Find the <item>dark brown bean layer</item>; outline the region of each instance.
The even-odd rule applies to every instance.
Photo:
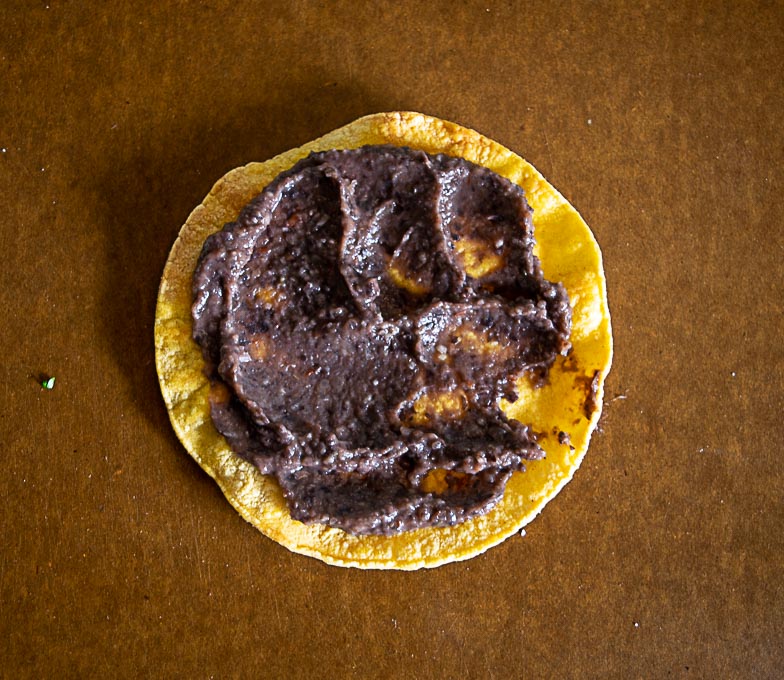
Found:
[[[558,354],[567,353],[571,314],[564,287],[545,281],[533,252],[532,214],[521,189],[495,173],[461,159],[393,147],[383,146],[313,154],[277,178],[226,227],[206,240],[194,277],[194,337],[203,349],[213,385],[212,418],[235,452],[279,479],[294,519],[336,526],[355,534],[390,534],[419,527],[451,525],[488,510],[501,496],[511,473],[544,454],[527,427],[506,417],[498,406],[500,398],[515,399],[514,381],[525,370],[542,379]]]

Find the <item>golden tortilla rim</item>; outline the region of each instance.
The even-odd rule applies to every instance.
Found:
[[[472,558],[516,533],[529,523],[572,477],[582,461],[601,413],[604,383],[612,361],[612,335],[601,252],[592,233],[577,211],[523,158],[473,130],[416,112],[392,112],[367,115],[318,139],[266,161],[234,169],[218,181],[201,204],[190,214],[173,246],[164,270],[156,308],[155,329],[156,366],[164,399],[175,432],[191,456],[216,481],[233,507],[262,533],[292,551],[318,558],[329,564],[347,567],[412,570]],[[502,500],[486,514],[453,527],[420,529],[391,536],[353,536],[341,530],[321,525],[306,525],[291,518],[276,479],[261,475],[256,468],[233,453],[210,419],[208,399],[209,383],[204,374],[201,351],[191,336],[191,278],[205,238],[236,218],[242,208],[276,176],[313,151],[361,147],[368,144],[390,144],[461,157],[495,171],[521,186],[534,212],[536,248],[546,279],[563,282],[573,307],[572,352],[568,358],[560,357],[552,368],[547,386],[533,389],[525,378],[519,382],[520,397],[515,404],[503,406],[507,414],[547,434],[540,443],[546,452],[546,460],[528,462],[526,472],[513,474]],[[598,376],[595,382],[595,410],[585,412],[593,376]],[[568,433],[572,445],[559,443],[558,431]]]

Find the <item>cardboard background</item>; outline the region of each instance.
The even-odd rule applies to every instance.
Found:
[[[784,64],[784,6],[780,3],[541,3],[257,3],[51,3],[4,3],[0,11],[0,275],[2,302],[0,544],[0,671],[3,677],[525,677],[775,677],[784,663],[784,476],[780,464],[784,371],[782,304],[782,68]],[[157,284],[170,246],[189,212],[228,169],[296,146],[368,112],[416,109],[475,128],[530,160],[582,213],[603,248],[616,345],[602,428],[575,478],[521,537],[470,561],[411,574],[344,570],[289,553],[246,525],[179,445],[168,422],[154,372],[152,333]],[[51,393],[37,384],[43,372],[58,379]]]

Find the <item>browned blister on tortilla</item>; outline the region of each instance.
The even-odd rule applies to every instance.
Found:
[[[193,458],[215,479],[234,508],[264,534],[293,551],[318,558],[330,564],[368,568],[415,569],[470,558],[503,541],[531,521],[573,475],[588,448],[589,438],[600,416],[604,381],[611,363],[612,340],[601,254],[593,235],[578,213],[530,164],[501,145],[461,126],[417,113],[399,112],[366,116],[319,139],[267,161],[235,169],[222,178],[189,217],[171,251],[161,282],[155,324],[156,363],[162,391],[175,431]],[[572,307],[571,351],[567,357],[558,357],[544,384],[536,384],[526,375],[517,381],[518,400],[502,404],[505,414],[544,434],[538,441],[547,457],[527,463],[527,472],[512,475],[502,500],[490,511],[456,526],[419,529],[390,536],[357,536],[324,525],[305,525],[293,519],[275,478],[263,476],[253,465],[233,453],[210,419],[210,385],[205,373],[201,350],[191,336],[192,276],[205,239],[231,220],[277,176],[313,151],[355,148],[372,144],[389,144],[459,157],[486,167],[522,187],[534,212],[535,246],[545,278],[564,284]],[[467,244],[463,257],[467,267],[492,269],[493,261]],[[424,406],[411,417],[423,418]],[[408,283],[401,274],[399,286]]]

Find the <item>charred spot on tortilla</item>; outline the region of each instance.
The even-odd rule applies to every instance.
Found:
[[[585,392],[583,411],[585,419],[590,420],[593,414],[600,408],[600,404],[598,400],[599,382],[601,374],[600,370],[596,369],[592,374],[580,376],[577,380]]]

